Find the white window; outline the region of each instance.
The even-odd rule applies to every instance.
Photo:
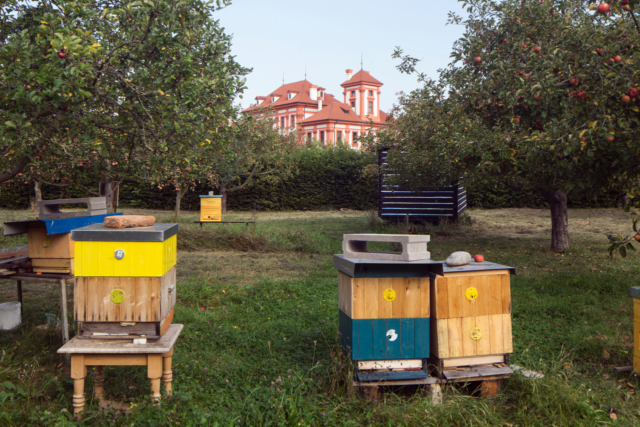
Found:
[[[290,121],[291,125],[291,127],[295,127],[296,125],[296,117],[295,115],[291,115]]]

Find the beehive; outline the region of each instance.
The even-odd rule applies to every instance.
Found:
[[[222,211],[222,195],[200,195],[201,206],[200,221],[221,221]]]
[[[107,228],[100,223],[72,231],[71,236],[75,244],[75,254],[76,276],[74,292],[74,318],[80,323],[81,337],[121,337],[125,335],[141,335],[151,338],[159,338],[171,322],[176,298],[176,244],[178,224],[157,224],[147,227],[120,229]]]
[[[428,274],[428,261],[407,262],[401,261],[351,260],[337,254],[334,258],[334,266],[339,270],[338,287],[340,340],[343,347],[350,354],[352,359],[360,361],[378,360],[425,359],[429,357],[430,313],[430,284]]]
[[[633,326],[634,324],[634,341],[633,364],[633,369],[636,373],[640,373],[640,287],[631,287],[630,291],[630,295],[633,299],[634,307]]]
[[[510,275],[515,273],[513,268],[487,262],[477,263],[473,262],[461,267],[448,267],[444,265],[441,273],[430,273],[431,289],[431,351],[434,356],[441,359],[477,356],[500,355],[512,352],[511,301]]]

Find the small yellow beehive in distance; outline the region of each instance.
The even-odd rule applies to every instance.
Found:
[[[221,221],[222,209],[222,195],[216,195],[211,194],[214,192],[209,192],[209,195],[201,195],[200,198],[201,204],[201,208],[200,221]]]

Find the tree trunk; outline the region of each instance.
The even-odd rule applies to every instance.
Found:
[[[220,183],[220,195],[222,196],[221,205],[221,212],[222,214],[226,214],[227,196],[227,184],[225,183]]]
[[[549,204],[550,205],[552,225],[551,248],[553,251],[560,252],[565,251],[569,249],[568,219],[567,202],[567,197],[565,193],[557,190],[551,191],[542,188],[540,191],[542,195]]]
[[[33,205],[32,210],[37,213],[39,211],[39,207],[38,202],[42,200],[41,183],[37,178],[34,182],[34,187],[35,197]]]
[[[106,176],[103,180],[104,189],[104,193],[106,200],[106,204],[107,212],[109,213],[113,213],[113,189],[111,184],[112,182],[112,178],[108,176]]]
[[[184,191],[180,189],[176,190],[176,198],[175,207],[174,220],[177,222],[179,218],[181,206],[181,200],[188,191],[188,187],[185,187]]]

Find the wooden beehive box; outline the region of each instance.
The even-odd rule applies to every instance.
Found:
[[[338,289],[340,342],[347,353],[351,353],[352,360],[364,361],[371,360],[387,360],[425,359],[429,357],[430,313],[430,284],[428,274],[430,261],[417,261],[411,262],[397,261],[357,260],[346,259],[341,255],[335,255],[333,264],[339,271]]]
[[[449,267],[444,264],[442,273],[430,273],[431,287],[431,353],[438,359],[458,358],[495,355],[499,357],[512,352],[511,301],[510,275],[516,273],[513,268],[487,262],[478,263],[473,262],[461,267]]]
[[[221,221],[222,211],[222,195],[201,195],[200,198],[201,204],[200,221]]]
[[[81,337],[98,338],[120,338],[124,336],[144,336],[150,339],[157,339],[162,335],[171,322],[176,298],[176,244],[178,224],[155,224],[149,227],[118,229],[107,228],[100,223],[72,231],[76,256],[75,303],[74,307],[75,319],[80,323]]]
[[[633,364],[633,369],[636,373],[640,373],[640,287],[631,287],[630,291],[630,295],[633,299],[634,307],[634,323],[633,321],[634,329],[634,341]]]

